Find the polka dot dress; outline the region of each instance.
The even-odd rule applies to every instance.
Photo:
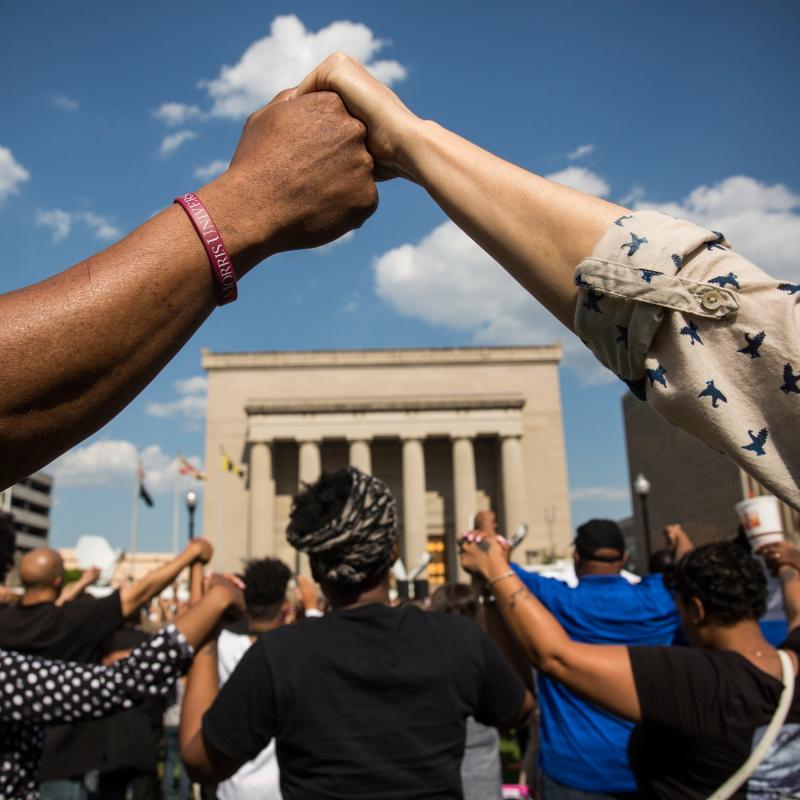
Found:
[[[148,697],[163,696],[189,663],[192,655],[192,648],[175,626],[168,626],[126,658],[109,667],[62,662],[0,650],[0,800],[38,800],[39,794],[35,779],[47,725],[99,718],[121,709],[125,709]]]

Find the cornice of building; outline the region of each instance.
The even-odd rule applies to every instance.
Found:
[[[513,394],[500,395],[422,396],[363,399],[363,397],[353,398],[317,399],[319,398],[283,400],[274,401],[253,399],[246,403],[245,410],[248,416],[263,415],[358,413],[440,411],[469,411],[491,409],[515,410],[523,408],[525,401],[524,396]]]
[[[557,365],[562,357],[562,349],[559,343],[545,345],[525,346],[392,349],[277,351],[245,352],[214,352],[202,350],[202,367],[207,370],[225,370],[271,368],[346,367],[402,366],[435,365],[552,363]]]

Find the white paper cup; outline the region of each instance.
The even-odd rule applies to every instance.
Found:
[[[784,541],[783,526],[780,510],[779,500],[773,496],[758,496],[741,501],[735,505],[736,510],[753,552],[767,545]]]

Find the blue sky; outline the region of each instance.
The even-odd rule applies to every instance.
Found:
[[[629,205],[661,207],[724,231],[739,249],[780,276],[800,278],[800,163],[797,156],[800,7],[796,2],[546,3],[415,2],[229,2],[52,3],[29,1],[1,5],[0,232],[4,246],[0,292],[32,283],[96,251],[170,202],[175,195],[203,184],[202,171],[227,162],[238,138],[243,112],[304,72],[300,51],[322,59],[328,47],[358,49],[419,115],[432,118],[517,164]],[[323,251],[287,254],[270,260],[243,280],[239,302],[217,312],[143,395],[98,435],[59,463],[52,542],[68,545],[81,533],[101,533],[124,547],[130,527],[130,463],[136,448],[143,450],[157,504],[141,513],[141,547],[168,548],[172,521],[169,469],[175,454],[201,455],[203,391],[199,351],[533,343],[563,340],[568,354],[561,376],[574,523],[593,515],[623,517],[630,509],[618,382],[608,381],[572,341],[464,238],[453,232],[435,205],[419,188],[397,182],[381,186],[381,210],[355,236]]]

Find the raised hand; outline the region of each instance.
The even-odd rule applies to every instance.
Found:
[[[375,161],[375,175],[379,178],[405,177],[415,181],[414,176],[403,156],[404,139],[410,130],[422,122],[399,99],[389,88],[376,79],[355,59],[343,53],[333,53],[302,81],[294,91],[292,97],[299,98],[309,93],[331,91],[340,95],[350,113],[367,126],[367,145]]]
[[[259,259],[274,252],[317,246],[331,241],[362,224],[377,208],[378,198],[373,177],[373,161],[365,146],[365,127],[348,113],[340,98],[332,92],[321,92],[287,102],[290,92],[283,92],[267,106],[251,115],[246,124],[225,179],[231,190],[227,197],[240,208],[239,225],[253,227],[250,234]]]
[[[208,563],[212,558],[214,551],[213,545],[207,540],[203,538],[197,537],[192,539],[187,548],[192,552],[194,560],[203,564]]]

